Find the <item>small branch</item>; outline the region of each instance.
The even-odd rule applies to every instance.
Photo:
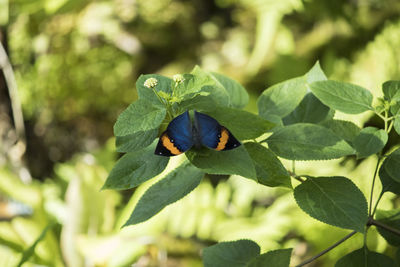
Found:
[[[9,95],[11,102],[12,113],[15,127],[19,139],[23,144],[25,150],[26,141],[25,134],[25,130],[23,116],[20,99],[19,100],[17,85],[14,73],[11,64],[4,48],[0,41],[0,67],[4,74],[5,79],[9,93]]]
[[[368,225],[374,225],[381,228],[391,232],[399,236],[400,236],[400,230],[397,229],[387,225],[374,219],[370,217],[368,220],[367,226]]]
[[[373,210],[371,214],[372,217],[375,213],[377,209],[377,207],[384,193],[384,191],[381,191],[381,192],[376,202]]]
[[[372,182],[371,190],[370,195],[369,212],[369,216],[371,216],[372,212],[372,208],[373,194],[375,182],[378,169],[380,161],[381,158],[379,156],[377,162],[375,169]]]
[[[312,262],[313,261],[325,254],[339,245],[357,233],[357,231],[354,231],[349,234],[334,244],[316,255],[309,259],[303,262],[298,265],[296,265],[296,267],[300,267]]]
[[[292,172],[288,170],[289,175],[293,178],[301,182],[305,182],[305,180],[299,176]]]

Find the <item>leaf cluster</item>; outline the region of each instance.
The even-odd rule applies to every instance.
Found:
[[[397,214],[378,212],[379,218],[374,218],[379,201],[385,192],[400,193],[400,149],[388,155],[383,155],[383,150],[388,141],[388,134],[393,127],[400,134],[400,81],[390,81],[383,84],[383,98],[377,99],[378,105],[373,105],[373,95],[365,88],[352,84],[328,80],[317,62],[311,70],[304,75],[273,85],[262,93],[257,102],[259,116],[242,110],[249,100],[246,90],[238,83],[223,75],[205,71],[196,66],[190,74],[182,74],[178,80],[154,74],[140,76],[136,83],[139,99],[122,112],[114,126],[117,150],[126,153],[115,165],[103,187],[105,189],[127,189],[135,187],[148,180],[157,177],[157,181],[142,196],[125,225],[131,225],[146,221],[168,205],[184,197],[197,187],[205,174],[239,175],[266,186],[292,188],[291,178],[302,182],[293,189],[295,199],[299,207],[310,216],[326,224],[354,231],[349,237],[357,232],[365,235],[371,225],[380,226],[382,235],[392,245],[399,241],[393,235],[393,228],[398,225]],[[206,148],[190,150],[176,160],[154,155],[155,140],[173,118],[188,110],[197,110],[213,117],[230,130],[244,145],[230,151],[214,151]],[[373,190],[378,172],[383,186],[381,193],[373,208],[371,192],[369,204],[363,193],[349,178],[341,176],[317,177],[295,174],[295,161],[336,159],[347,156],[354,156],[360,159],[378,155],[376,170],[371,180]],[[203,250],[205,266],[224,266],[228,263],[237,266],[261,266],[270,261],[278,261],[274,266],[288,266],[290,261],[290,250],[275,251],[259,255],[259,246],[248,239],[234,242],[222,243]],[[384,130],[373,127],[360,128],[350,121],[336,120],[334,116],[336,111],[351,114],[373,112],[384,121]],[[344,256],[336,265],[353,263],[345,266],[363,266],[376,261],[391,262],[387,256],[369,251],[365,244],[363,248]],[[278,157],[293,161],[293,169],[288,171]]]

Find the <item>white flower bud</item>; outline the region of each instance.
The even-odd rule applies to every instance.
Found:
[[[173,79],[175,82],[176,83],[181,83],[185,80],[183,76],[184,75],[179,74],[175,74],[174,76],[173,74]]]
[[[154,88],[157,84],[158,82],[156,78],[149,78],[144,82],[144,86],[148,88]]]

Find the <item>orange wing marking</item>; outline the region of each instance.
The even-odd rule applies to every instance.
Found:
[[[167,134],[165,134],[161,137],[162,139],[162,143],[164,146],[164,147],[168,149],[172,154],[177,155],[182,153],[171,141]]]
[[[224,149],[228,141],[229,137],[229,133],[226,128],[222,127],[221,130],[221,137],[219,138],[219,142],[216,148],[216,150],[218,150],[219,151]]]

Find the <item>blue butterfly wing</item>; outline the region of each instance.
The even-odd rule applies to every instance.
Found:
[[[178,155],[188,150],[192,147],[194,143],[193,138],[192,125],[190,119],[188,111],[178,116],[171,121],[168,126],[166,131],[161,134],[160,138],[155,151],[155,154],[163,156],[173,156]]]
[[[241,145],[239,141],[235,138],[227,128],[219,124],[217,120],[205,114],[195,111],[195,118],[197,133],[199,139],[202,144],[207,147],[218,150],[229,150],[237,147]]]

